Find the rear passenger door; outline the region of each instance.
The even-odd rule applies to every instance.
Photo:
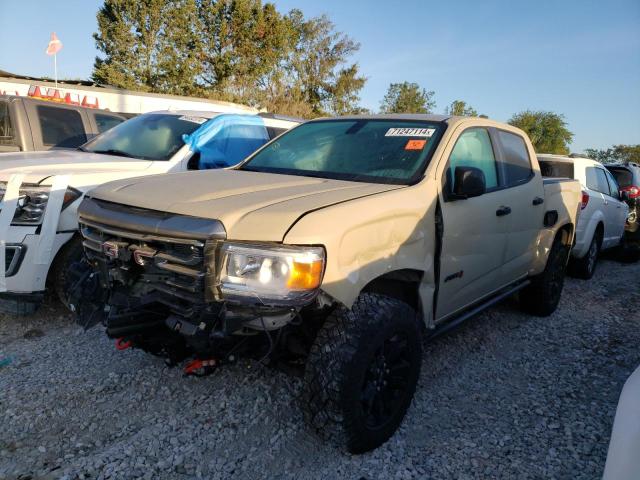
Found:
[[[592,191],[589,202],[593,201],[597,202],[598,208],[602,213],[604,226],[604,236],[602,244],[602,248],[608,248],[616,244],[619,236],[616,225],[618,221],[618,213],[614,199],[611,195],[610,189],[605,170],[603,167],[595,166],[587,166],[586,173],[587,188]]]
[[[502,187],[508,195],[507,205],[511,209],[509,230],[507,235],[503,271],[503,282],[509,283],[528,275],[530,267],[533,263],[538,236],[543,225],[544,208],[544,190],[541,174],[533,171],[531,157],[534,152],[530,152],[524,138],[518,134],[500,129],[491,129],[490,132],[495,139],[494,143],[498,146],[498,163]]]
[[[438,321],[461,310],[498,289],[502,286],[502,267],[511,216],[500,213],[508,203],[508,193],[500,188],[499,173],[494,148],[488,128],[472,127],[462,131],[457,139],[443,172],[442,198],[440,204],[442,219],[442,235],[436,317]],[[487,191],[484,195],[456,201],[450,197],[453,187],[453,174],[457,166],[469,166],[481,169],[484,173]]]

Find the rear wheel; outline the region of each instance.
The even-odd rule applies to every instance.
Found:
[[[550,251],[544,271],[531,279],[531,283],[520,292],[520,302],[524,310],[535,315],[544,317],[550,315],[555,311],[560,300],[564,282],[568,252],[568,248],[562,242],[560,235],[555,239]]]
[[[570,258],[569,267],[568,271],[570,275],[578,278],[587,279],[592,278],[595,272],[602,241],[602,234],[600,229],[597,229],[593,237],[587,252],[582,258]]]
[[[308,423],[324,438],[353,453],[362,453],[378,447],[389,439],[398,428],[413,398],[421,365],[421,337],[418,318],[415,311],[408,305],[398,300],[378,294],[364,293],[357,300],[351,310],[341,309],[330,316],[319,332],[308,359],[304,379],[304,409]]]

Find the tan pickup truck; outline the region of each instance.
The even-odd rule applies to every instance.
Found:
[[[313,430],[351,452],[365,452],[385,442],[399,426],[413,397],[422,361],[422,342],[516,292],[524,308],[537,316],[551,315],[559,301],[581,199],[580,185],[572,179],[542,179],[534,150],[525,134],[514,127],[485,119],[422,115],[390,115],[323,119],[307,122],[270,142],[237,167],[218,171],[161,175],[107,183],[89,192],[78,210],[88,267],[74,266],[79,278],[73,303],[82,322],[101,320],[120,348],[134,346],[177,362],[192,357],[185,371],[203,373],[245,354],[262,360],[304,366],[304,409]]]

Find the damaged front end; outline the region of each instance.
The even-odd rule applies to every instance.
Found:
[[[320,247],[297,247],[227,242],[224,226],[218,221],[135,208],[85,197],[79,209],[79,219],[85,253],[84,263],[73,265],[71,275],[78,280],[72,292],[71,302],[81,324],[87,328],[100,322],[104,324],[108,335],[123,345],[137,347],[175,363],[189,357],[196,357],[197,366],[209,367],[233,360],[240,354],[267,356],[282,339],[284,328],[300,325],[300,311],[316,299],[324,268],[324,250]]]

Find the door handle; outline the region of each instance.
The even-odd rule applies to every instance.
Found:
[[[541,205],[543,202],[544,204],[544,199],[540,197],[535,197],[532,202],[533,205],[536,206]]]
[[[507,215],[511,213],[511,208],[507,206],[502,206],[496,210],[496,216],[503,216]]]

